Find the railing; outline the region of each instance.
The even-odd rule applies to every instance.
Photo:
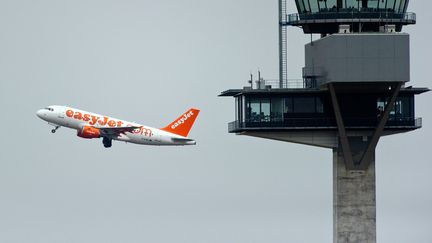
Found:
[[[374,21],[379,20],[379,22],[389,22],[389,20],[399,20],[404,23],[416,23],[416,13],[401,13],[378,11],[365,12],[363,11],[341,11],[337,12],[329,11],[330,12],[325,12],[305,13],[301,14],[297,13],[292,14],[288,14],[286,18],[287,20],[285,24],[296,24],[303,20],[309,21],[308,20],[314,21],[315,20],[322,20],[326,22],[332,22],[336,19],[360,19],[365,21],[369,19]]]
[[[255,81],[256,85],[255,86],[256,89],[301,89],[310,88],[314,88],[317,86],[311,87],[311,86],[306,80],[300,79],[289,79],[281,83],[279,80],[273,79],[263,79],[259,81]]]
[[[322,67],[304,67],[302,68],[303,78],[308,77],[318,77],[323,76],[324,70]]]
[[[403,19],[406,21],[412,22],[416,22],[416,14],[411,12],[407,12],[409,13],[405,13],[403,16]]]
[[[270,128],[268,129],[287,128],[337,128],[336,121],[334,118],[291,118],[285,119],[279,118],[277,119],[273,118],[273,120],[268,119],[258,120],[236,121],[228,123],[228,132],[235,132],[244,129],[263,129]],[[386,128],[418,128],[422,127],[422,118],[417,118],[404,117],[400,118],[390,118],[386,124]],[[344,118],[344,123],[347,128],[373,128],[377,126],[378,122],[378,117],[371,117],[369,118]]]
[[[231,132],[232,132],[241,128],[243,128],[243,126],[242,126],[240,121],[232,121],[234,122],[229,122],[228,125],[228,131]]]
[[[291,119],[286,119],[282,121],[244,121],[246,122],[238,121],[233,121],[228,124],[228,128],[229,132],[232,132],[241,129],[245,129],[250,128],[254,129],[259,128],[314,128],[312,127],[319,128],[336,128],[336,123],[335,119],[331,118],[289,118]]]
[[[419,128],[423,127],[422,126],[422,118],[416,118],[415,121],[415,126]]]
[[[302,72],[305,85],[306,88],[315,88],[317,87],[319,83],[323,83],[324,73],[324,69],[321,67],[303,67]]]

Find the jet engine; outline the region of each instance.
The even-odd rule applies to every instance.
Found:
[[[97,128],[90,126],[83,126],[82,129],[77,131],[77,136],[80,137],[88,139],[97,138],[101,137],[100,136],[100,130]]]

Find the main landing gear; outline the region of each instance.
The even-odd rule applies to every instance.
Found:
[[[112,140],[111,138],[103,137],[103,144],[105,148],[110,148],[112,145]]]
[[[59,126],[55,126],[55,128],[50,131],[53,133],[54,133],[61,127]]]

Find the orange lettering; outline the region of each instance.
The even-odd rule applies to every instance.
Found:
[[[152,135],[152,131],[149,129],[144,128],[143,131],[145,136],[151,137]]]
[[[140,127],[140,131],[139,131],[141,135],[148,136],[146,137],[151,137],[153,135],[152,130],[144,127]]]
[[[117,121],[117,127],[121,127],[121,126],[123,122],[121,121]]]
[[[75,112],[74,118],[78,120],[81,120],[82,118],[82,114],[79,112]]]
[[[104,120],[99,120],[98,124],[102,126],[105,126],[106,125],[108,121],[108,117],[104,117]]]
[[[90,115],[88,114],[84,114],[83,119],[83,121],[89,121],[90,119]]]
[[[72,117],[74,113],[73,110],[67,110],[65,113],[67,117]]]
[[[139,127],[141,128],[134,129],[132,132],[132,133],[137,134],[141,132],[142,132],[143,127]]]
[[[91,125],[95,125],[99,118],[100,117],[93,116],[92,114],[91,118],[92,120],[88,123]]]
[[[114,120],[109,120],[108,122],[108,126],[113,127],[115,127],[116,123]]]

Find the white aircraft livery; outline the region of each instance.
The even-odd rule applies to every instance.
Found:
[[[108,148],[112,146],[112,140],[122,141],[131,143],[149,145],[195,145],[196,141],[187,137],[192,127],[194,122],[200,111],[198,109],[192,108],[187,111],[164,128],[158,129],[138,124],[134,122],[130,122],[81,110],[64,106],[51,105],[36,112],[37,116],[55,127],[51,132],[55,133],[58,128],[63,127],[73,128],[77,130],[77,136],[88,139],[99,138],[103,138],[103,143],[104,147]]]

